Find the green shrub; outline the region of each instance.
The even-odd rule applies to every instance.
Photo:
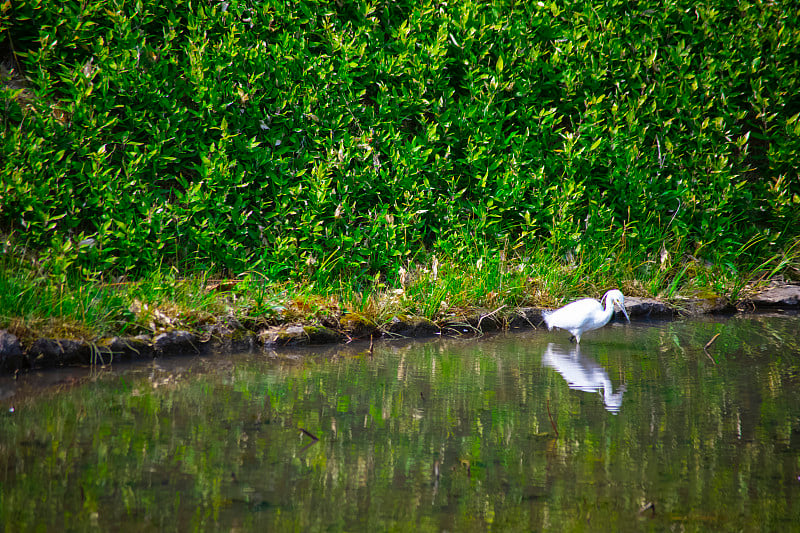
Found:
[[[440,4],[431,2],[182,2],[145,3],[116,0],[71,3],[19,0],[5,6],[1,23],[5,64],[15,57],[28,81],[25,94],[3,81],[3,140],[0,149],[0,231],[24,235],[27,245],[91,276],[126,273],[140,276],[169,264],[234,274],[258,270],[271,279],[303,278],[329,284],[342,277],[370,280],[377,272],[393,277],[400,266],[434,251],[456,257],[472,237],[490,255],[510,245],[521,257],[544,248],[552,258],[575,257],[602,266],[608,257],[655,261],[661,248],[731,266],[756,263],[789,247],[799,234],[800,85],[798,12],[778,4],[741,3],[513,2]]]

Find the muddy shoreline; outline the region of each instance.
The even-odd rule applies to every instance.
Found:
[[[243,323],[234,318],[222,318],[195,331],[172,329],[129,337],[106,337],[93,340],[40,338],[25,344],[7,330],[0,330],[0,375],[62,366],[103,365],[114,362],[144,360],[167,355],[194,355],[223,350],[232,351],[278,350],[282,347],[344,343],[356,340],[387,338],[421,338],[436,335],[455,336],[474,335],[502,330],[531,329],[541,325],[543,309],[534,307],[476,310],[472,315],[450,315],[437,322],[418,317],[396,316],[385,323],[378,324],[366,318],[353,314],[323,318],[315,323],[287,323],[271,326],[255,323]],[[648,298],[626,297],[625,306],[631,320],[663,319],[710,314],[771,311],[798,312],[800,308],[800,285],[778,284],[748,298],[739,300],[735,306],[722,297],[689,299],[670,303]]]

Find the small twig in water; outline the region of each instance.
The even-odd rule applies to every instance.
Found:
[[[546,315],[551,311],[544,310],[540,310],[540,319],[538,323],[536,324],[535,328],[539,329],[538,328],[545,324],[545,319]]]
[[[320,441],[316,440],[312,440],[302,448],[298,451],[298,455],[300,455],[304,454],[307,450],[318,442]]]
[[[516,312],[518,316],[522,317],[522,319],[526,321],[533,329],[537,329],[537,325],[533,323],[533,321],[532,320],[528,318],[527,314],[520,309],[522,308],[517,308]]]
[[[704,347],[704,349],[705,349],[709,348],[714,341],[720,336],[720,333],[717,333],[712,337],[710,341],[708,341]]]
[[[718,333],[713,336],[711,340],[707,342],[703,349],[706,354],[716,366],[716,362],[707,349],[711,346],[711,344],[721,335]]]
[[[638,514],[640,515],[644,514],[647,510],[651,511],[651,517],[655,517],[655,504],[652,502],[648,502],[639,510]]]
[[[319,440],[315,435],[303,428],[299,428],[303,433],[315,441],[317,441]]]
[[[501,310],[506,307],[506,305],[502,305],[502,306],[487,314],[481,316],[479,320],[477,325],[477,329],[480,330],[481,324],[483,319],[494,315]]]
[[[559,437],[559,433],[556,425],[553,419],[553,417],[550,410],[549,403],[549,398],[547,401],[547,409],[549,418],[557,439]]]

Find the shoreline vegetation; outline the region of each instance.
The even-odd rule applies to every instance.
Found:
[[[199,325],[192,330],[176,329],[174,322],[161,328],[155,327],[155,333],[130,336],[108,336],[95,339],[69,339],[39,338],[23,343],[12,333],[0,329],[0,375],[70,365],[106,366],[118,362],[150,359],[161,356],[190,355],[203,355],[220,350],[233,352],[259,351],[275,356],[281,347],[315,346],[370,340],[369,352],[375,340],[422,338],[436,336],[481,336],[491,332],[543,328],[543,308],[521,307],[506,310],[504,306],[493,311],[473,309],[470,314],[450,313],[436,322],[424,318],[401,315],[381,323],[356,313],[326,316],[313,321],[288,323],[276,320],[273,324],[257,321],[242,323],[232,316]],[[739,312],[762,312],[797,313],[800,309],[800,286],[773,282],[772,287],[739,303],[738,309],[726,299],[716,297],[687,299],[674,306],[654,299],[631,297],[626,303],[626,309],[632,320],[660,320],[707,314],[729,315]],[[152,309],[153,316],[163,321],[169,319],[160,309]],[[716,339],[711,338],[706,348]]]
[[[375,320],[381,314],[346,312],[337,307],[320,307],[313,310],[313,319],[308,307],[266,320],[262,317],[239,320],[234,314],[223,317],[206,314],[203,319],[192,323],[178,312],[171,317],[162,309],[135,301],[139,318],[149,316],[149,332],[136,335],[108,335],[91,339],[78,335],[67,338],[40,337],[25,326],[12,324],[11,331],[0,328],[0,375],[70,365],[106,366],[118,362],[152,359],[159,356],[202,355],[217,351],[261,351],[275,356],[281,347],[312,346],[370,340],[369,352],[375,340],[431,337],[436,335],[477,337],[492,332],[543,328],[543,309],[538,307],[522,307],[508,308],[504,305],[492,310],[477,308],[441,311],[434,320],[403,314],[384,315],[381,321]],[[626,300],[626,309],[632,320],[660,320],[708,314],[733,314],[739,312],[763,312],[798,313],[800,309],[800,285],[773,281],[766,288],[741,299],[734,306],[728,298],[713,296],[677,299],[672,305],[656,299],[631,297]],[[211,287],[233,282],[214,281]],[[22,342],[12,331],[25,335]],[[286,320],[293,313],[296,320]],[[307,301],[295,305],[308,306]],[[400,291],[392,291],[395,298]]]
[[[341,340],[391,332],[392,323],[436,332],[456,325],[482,331],[487,323],[511,326],[517,316],[617,287],[630,298],[652,299],[684,312],[688,302],[711,302],[711,307],[743,307],[776,280],[791,288],[800,277],[800,69],[800,14],[777,3],[751,4],[568,2],[327,2],[169,1],[151,5],[113,0],[66,3],[18,0],[0,7],[0,241],[0,329],[18,348],[1,367],[32,367],[45,360],[65,363],[63,347],[72,342],[82,362],[104,362],[116,339],[141,339],[154,354],[187,339],[192,347],[215,338],[269,345],[276,327]]]

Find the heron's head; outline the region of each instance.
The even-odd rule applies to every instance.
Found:
[[[625,308],[624,301],[624,297],[621,291],[614,289],[609,291],[604,295],[604,299],[607,299],[606,302],[610,302],[619,306],[628,321],[630,321],[630,319]]]

